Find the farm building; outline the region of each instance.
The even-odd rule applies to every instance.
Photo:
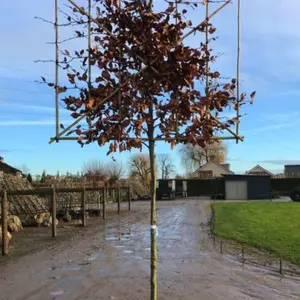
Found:
[[[9,174],[17,176],[22,176],[22,171],[19,170],[11,166],[4,162],[4,159],[1,155],[0,157],[0,172],[7,174]]]
[[[263,199],[267,199],[270,197],[271,187],[270,182],[271,184],[271,176],[261,175],[235,175],[233,174],[229,175],[224,174],[225,188],[225,200],[248,200]]]
[[[222,177],[222,174],[234,174],[230,169],[230,165],[228,164],[220,164],[212,161],[205,164],[195,171],[193,175],[193,178],[205,179],[213,178],[217,178]]]
[[[42,198],[38,196],[34,195],[24,196],[14,196],[8,196],[9,210],[9,214],[13,215],[22,216],[33,216],[40,213],[47,212],[46,201]],[[21,171],[5,163],[3,157],[1,157],[0,166],[0,186],[7,190],[28,190],[33,188],[24,176],[23,178]]]
[[[156,191],[157,195],[157,199],[160,200],[166,197],[171,200],[176,198],[176,196],[179,196],[183,198],[187,197],[187,182],[186,180],[176,179],[161,179],[157,181],[157,187]]]
[[[269,176],[273,176],[273,174],[261,166],[259,165],[257,165],[251,169],[248,171],[247,171],[245,175],[254,175]]]
[[[300,165],[285,165],[284,168],[284,173],[286,178],[299,178],[300,176]]]

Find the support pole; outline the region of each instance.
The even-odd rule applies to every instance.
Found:
[[[91,84],[91,0],[88,0],[88,99],[90,103]],[[91,128],[91,119],[89,116],[87,117],[89,128],[90,130]]]
[[[51,211],[52,221],[52,236],[54,239],[57,235],[56,222],[56,192],[55,187],[53,187],[52,196],[52,207]]]
[[[206,97],[208,97],[209,87],[209,48],[209,33],[208,29],[209,15],[209,1],[207,0],[206,3],[206,25],[205,36],[206,54],[206,66],[205,70],[206,74],[206,82],[205,91]]]
[[[128,187],[128,211],[131,211],[131,189],[132,188]]]
[[[85,228],[87,226],[87,222],[86,207],[86,192],[85,188],[83,188],[82,195],[82,224]]]
[[[59,132],[59,127],[60,129],[59,122],[59,94],[58,90],[59,72],[58,70],[59,66],[59,52],[58,33],[58,0],[55,0],[55,23],[54,21],[55,29],[55,104],[56,124],[55,122],[56,130],[56,142],[58,142]]]
[[[220,240],[220,254],[223,254],[223,242],[224,241]]]
[[[237,22],[237,67],[237,83],[236,90],[237,98],[236,96],[237,102],[237,115],[236,132],[237,137],[239,134],[239,120],[240,100],[240,56],[241,32],[241,21],[240,17],[241,5],[241,0],[238,0]],[[239,141],[238,139],[237,139],[236,140],[237,145]]]
[[[117,190],[117,197],[118,211],[119,216],[120,215],[121,207],[120,208],[121,204],[121,195],[120,186]]]
[[[2,215],[2,255],[4,256],[8,254],[8,245],[9,243],[7,234],[8,212],[8,201],[7,194],[6,190],[3,190],[2,193],[1,209]]]
[[[101,193],[102,192],[98,191],[98,197],[99,197],[98,201],[99,201],[98,205],[99,215],[97,216],[101,216]]]
[[[103,189],[103,220],[107,219],[106,218],[106,203],[107,191],[105,187]]]
[[[283,274],[282,265],[282,259],[280,259],[279,262],[279,271],[281,275]]]

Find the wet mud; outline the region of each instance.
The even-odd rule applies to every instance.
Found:
[[[132,207],[132,212],[116,216],[99,225],[90,228],[82,234],[53,246],[51,249],[45,249],[25,256],[0,266],[0,300],[6,300],[91,299],[99,299],[132,300],[149,299],[150,291],[149,265],[150,261],[150,228],[149,224],[150,210],[150,202],[133,202]],[[158,287],[159,299],[164,300],[170,299],[174,300],[185,299],[191,300],[244,299],[300,299],[300,283],[296,280],[268,274],[265,270],[258,267],[242,266],[239,262],[217,252],[214,248],[208,234],[207,222],[209,217],[208,202],[194,199],[158,202]]]

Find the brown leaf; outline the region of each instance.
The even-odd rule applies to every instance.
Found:
[[[79,113],[75,112],[74,112],[70,115],[74,118],[77,118],[81,115]]]
[[[256,95],[256,91],[253,91],[250,96],[252,100]]]
[[[106,79],[106,80],[110,80],[111,78],[110,77],[110,73],[108,71],[104,70],[102,73],[102,77]]]
[[[103,81],[103,78],[100,76],[95,79],[96,83]]]
[[[87,103],[87,108],[92,108],[94,106],[95,100],[94,98],[90,98],[88,104]]]
[[[63,93],[67,91],[67,87],[58,87],[57,92],[59,93],[57,94]]]
[[[87,79],[87,74],[85,73],[83,73],[82,78],[83,81],[86,81]]]

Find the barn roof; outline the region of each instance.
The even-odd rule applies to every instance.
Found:
[[[0,155],[0,171],[2,171],[2,172],[11,174],[22,173],[21,170],[15,168],[11,166],[4,162],[3,156],[2,158]]]

